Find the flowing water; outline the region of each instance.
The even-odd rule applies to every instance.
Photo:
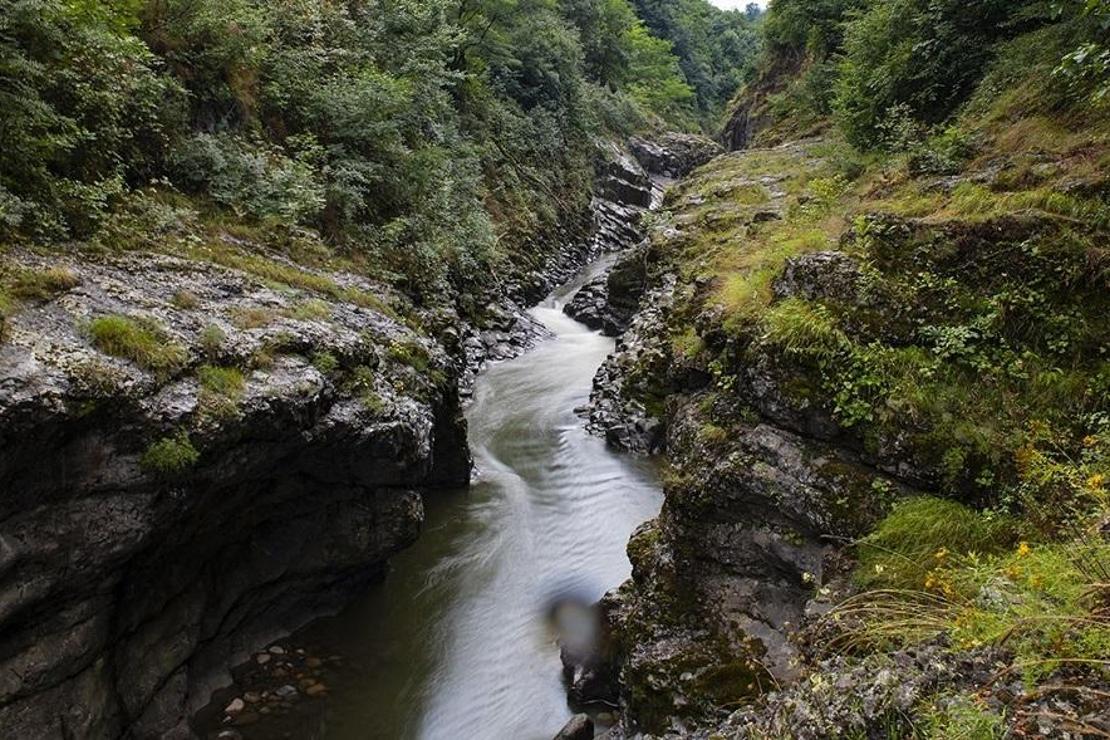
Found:
[[[356,666],[327,704],[326,739],[417,738],[432,740],[550,740],[569,717],[556,642],[547,618],[551,603],[565,597],[593,602],[631,574],[624,548],[634,527],[657,513],[662,498],[652,464],[608,451],[603,441],[587,434],[574,409],[586,402],[595,370],[613,348],[613,342],[565,316],[560,307],[590,275],[590,270],[532,311],[555,335],[522,357],[489,367],[479,379],[467,414],[477,477],[469,491],[427,497],[427,527],[417,544],[397,557],[387,581],[339,618],[325,622],[326,639]]]

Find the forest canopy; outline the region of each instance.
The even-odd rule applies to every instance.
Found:
[[[186,197],[190,208],[252,222],[308,226],[367,260],[402,283],[418,286],[487,270],[500,242],[516,242],[588,199],[594,138],[653,127],[696,129],[705,109],[702,81],[686,72],[675,41],[652,34],[627,0],[278,0],[13,0],[0,15],[0,132],[5,143],[0,166],[0,238],[50,241],[91,238],[121,212],[140,210],[148,220]],[[755,48],[750,40],[710,54],[717,75],[742,67]]]
[[[833,120],[852,144],[864,149],[893,146],[944,122],[966,103],[996,57],[1001,45],[1043,28],[1046,32],[1037,42],[1039,54],[1056,59],[1051,88],[1043,90],[1046,105],[1079,104],[1098,111],[1110,95],[1110,0],[983,0],[975,3],[958,0],[773,0],[763,26],[763,45],[756,88],[775,89],[770,103],[775,120],[793,120],[795,133],[819,121]]]

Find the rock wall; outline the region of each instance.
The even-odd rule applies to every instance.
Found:
[[[252,275],[208,263],[149,254],[46,261],[32,254],[7,255],[26,270],[65,269],[72,287],[13,316],[0,349],[0,492],[0,725],[10,737],[187,736],[187,718],[226,677],[226,665],[313,617],[334,610],[381,573],[387,557],[415,539],[422,523],[422,489],[466,485],[470,467],[451,363],[438,347],[397,320],[388,309],[312,299],[289,287],[269,287]],[[159,346],[175,348],[179,364],[152,372],[93,346],[90,321],[107,316],[126,316],[158,331]],[[212,390],[200,366],[245,367],[239,387]],[[175,467],[151,456],[158,441],[173,440],[180,456]],[[348,275],[329,275],[363,297],[377,288]]]
[[[811,584],[835,582],[840,566],[834,542],[863,534],[883,513],[883,502],[909,493],[913,475],[893,476],[837,426],[825,406],[795,393],[796,371],[774,348],[755,341],[731,350],[723,333],[707,331],[719,317],[689,313],[711,287],[707,280],[682,276],[673,255],[682,254],[688,233],[701,228],[700,196],[682,189],[668,199],[668,214],[637,254],[636,309],[615,350],[597,374],[589,410],[591,427],[614,447],[640,453],[662,452],[666,455],[665,503],[659,518],[643,526],[628,544],[634,577],[603,600],[611,673],[618,676],[625,731],[686,734],[724,707],[795,678],[799,654],[787,635],[811,613],[822,609]],[[849,296],[858,278],[858,268],[841,253],[816,253],[790,262],[771,288],[777,300],[817,293]],[[769,197],[746,208],[734,205],[729,217],[754,224],[781,218],[789,194],[771,178],[762,179]],[[731,383],[722,390],[698,346],[676,346],[676,338],[696,322],[716,357],[742,357],[735,366],[719,369]],[[747,188],[747,180],[737,179],[730,187]],[[612,311],[629,302],[623,293]],[[888,493],[884,499],[873,495],[877,487]]]

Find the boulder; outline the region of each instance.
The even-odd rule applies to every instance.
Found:
[[[61,266],[74,275],[75,286],[47,300],[26,304],[10,320],[0,354],[0,643],[0,724],[11,737],[154,737],[183,730],[191,713],[206,703],[233,663],[279,660],[281,648],[263,649],[313,617],[336,611],[383,573],[388,557],[414,540],[423,522],[422,489],[466,484],[470,466],[451,362],[436,346],[368,299],[357,303],[271,284],[251,274],[215,264],[158,254],[50,257],[12,250],[4,256],[29,271]],[[147,358],[95,341],[91,326],[103,317],[151,332]],[[382,289],[352,274],[317,276],[366,297]]]

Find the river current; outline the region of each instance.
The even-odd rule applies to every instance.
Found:
[[[357,666],[329,700],[324,737],[333,740],[377,738],[435,740],[549,740],[570,717],[556,642],[548,617],[551,604],[563,598],[592,602],[631,575],[624,546],[635,527],[658,512],[662,496],[651,462],[611,452],[601,439],[588,435],[574,409],[587,401],[594,373],[613,348],[613,342],[564,315],[560,307],[601,265],[596,265],[531,311],[554,335],[520,358],[490,366],[479,378],[467,414],[476,475],[470,490],[426,497],[427,526],[418,543],[395,558],[388,579],[340,617],[325,622],[326,640]]]

